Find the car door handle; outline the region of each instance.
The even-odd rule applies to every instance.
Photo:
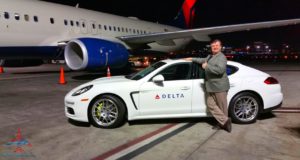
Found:
[[[185,87],[181,87],[181,90],[189,90],[191,88],[187,86],[183,86]]]
[[[234,83],[230,83],[230,87],[235,87],[235,84]]]

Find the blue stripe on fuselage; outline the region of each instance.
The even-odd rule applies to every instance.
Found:
[[[0,47],[0,59],[63,59],[63,52],[62,47],[54,46],[28,46],[24,47],[24,46],[17,47],[13,46],[15,47]]]

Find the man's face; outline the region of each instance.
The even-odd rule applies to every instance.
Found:
[[[221,52],[221,46],[220,42],[215,42],[211,44],[211,50],[213,54],[215,54],[219,52]]]

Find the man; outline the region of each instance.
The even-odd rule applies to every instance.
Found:
[[[229,81],[227,76],[226,71],[227,60],[225,56],[221,51],[222,45],[220,40],[215,40],[210,43],[211,47],[212,55],[209,55],[205,58],[185,58],[185,60],[190,61],[201,64],[202,67],[205,71],[205,86],[207,94],[207,105],[209,110],[216,120],[218,121],[219,125],[213,128],[218,129],[220,127],[229,132],[231,132],[231,120],[228,116],[227,101],[227,93],[229,89]]]

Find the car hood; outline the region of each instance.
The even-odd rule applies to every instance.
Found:
[[[126,78],[124,77],[126,76],[114,76],[112,77],[105,77],[96,79],[90,82],[90,83],[94,84],[98,84],[111,83],[117,83],[115,82],[119,83],[126,82],[130,82],[134,81]]]

